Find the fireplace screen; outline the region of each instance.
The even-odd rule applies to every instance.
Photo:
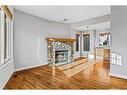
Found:
[[[68,61],[68,51],[55,51],[55,61],[56,65],[58,63],[67,63]]]

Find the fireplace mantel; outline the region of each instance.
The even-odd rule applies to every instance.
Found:
[[[46,38],[47,42],[48,41],[61,42],[72,42],[76,41],[76,39],[68,38]]]

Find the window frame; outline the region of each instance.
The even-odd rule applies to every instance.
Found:
[[[76,46],[75,51],[78,52],[80,51],[80,40],[81,34],[80,33],[77,33],[75,34],[76,38],[75,48]],[[78,40],[77,39],[77,34],[78,36]],[[77,40],[78,42],[77,44]],[[78,48],[77,49],[77,47],[78,47]]]
[[[91,37],[90,39],[91,35],[90,33],[83,33],[82,36],[82,48],[84,52],[90,52],[91,50],[91,44],[90,46],[91,42]],[[89,51],[84,50],[84,35],[89,35]]]
[[[103,33],[99,33],[98,37],[99,35],[98,40],[99,43],[98,44],[99,47],[110,47],[111,45],[111,33],[109,32],[101,32]],[[108,35],[108,43],[109,41],[108,45],[102,45],[104,46],[100,45],[100,35]]]
[[[123,61],[123,57],[121,56],[122,55],[116,52],[111,52],[111,58],[110,56],[111,64],[116,65],[117,65],[121,66]],[[117,57],[120,56],[122,58]],[[119,62],[120,62],[120,63],[119,64]]]
[[[0,66],[7,62],[12,58],[12,54],[10,53],[14,52],[10,50],[12,50],[12,41],[11,41],[13,36],[12,35],[13,31],[12,30],[12,21],[5,10],[0,6],[0,30],[1,28],[0,33]]]

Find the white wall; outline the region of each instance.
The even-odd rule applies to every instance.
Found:
[[[19,70],[20,69],[32,67],[43,65],[47,64],[47,43],[46,38],[50,37],[57,38],[55,37],[62,38],[70,38],[71,36],[71,29],[69,24],[64,24],[48,21],[31,15],[24,13],[20,11],[15,10],[15,16],[14,33],[14,51],[15,65],[15,69]]]
[[[105,22],[110,21],[110,14],[101,16],[93,18],[92,18],[82,21],[81,21],[74,23],[71,24],[72,29],[76,28],[74,27],[79,27],[87,25],[98,24],[96,23],[101,23]]]
[[[11,32],[11,40],[9,39],[10,40],[11,48],[11,59],[9,59],[9,61],[5,63],[0,66],[0,89],[3,89],[7,82],[10,78],[14,71],[14,65],[13,52],[13,21],[12,23],[11,30],[10,34]],[[15,14],[13,12],[13,8],[11,7],[9,7],[13,14]]]
[[[117,52],[123,56],[123,62],[122,66],[112,65],[111,63],[110,67],[110,70],[111,74],[117,75],[120,76],[125,76],[127,79],[127,43],[126,45],[127,37],[127,6],[112,6],[111,9],[111,16],[112,26],[111,30],[112,38],[112,42],[111,51]]]

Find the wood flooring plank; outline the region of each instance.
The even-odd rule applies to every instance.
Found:
[[[110,62],[108,61],[100,61],[98,62],[86,69],[76,74],[71,77],[69,77],[65,74],[64,74],[62,70],[61,70],[56,67],[52,67],[47,65],[34,68],[21,71],[15,72],[11,78],[6,85],[4,89],[127,89],[127,80],[110,76],[109,72]],[[81,65],[80,63],[79,65]]]

